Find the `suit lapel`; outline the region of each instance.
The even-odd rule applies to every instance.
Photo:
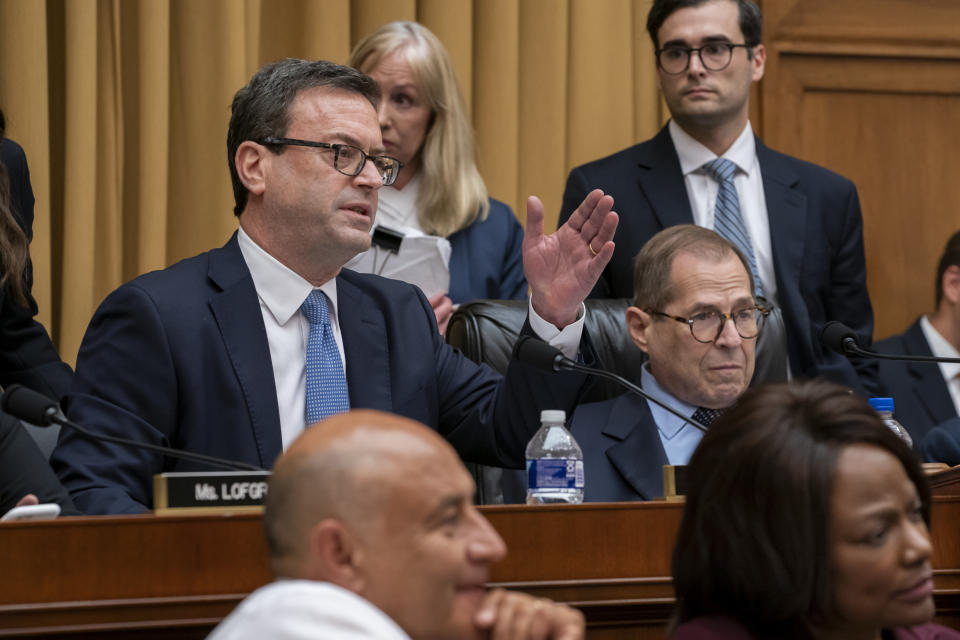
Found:
[[[924,407],[933,423],[937,424],[955,415],[955,409],[947,387],[939,367],[934,363],[925,363],[908,362],[907,367],[913,380],[913,390],[920,400],[920,404]],[[905,354],[931,356],[932,352],[922,330],[919,319],[904,333]]]
[[[793,170],[757,138],[756,143],[756,151],[761,170],[764,193],[770,230],[775,274],[777,279],[778,291],[785,292],[793,288],[801,276],[807,220],[807,202],[806,195],[794,187],[798,181],[798,177]]]
[[[654,214],[662,228],[683,224],[693,224],[693,217],[691,207],[678,157],[667,128],[665,126],[650,142],[639,147],[637,157],[639,170],[638,175],[638,186],[648,201]],[[622,212],[628,216],[630,212]]]
[[[610,419],[603,431],[604,435],[620,441],[607,448],[606,454],[611,464],[623,478],[626,483],[644,499],[651,500],[664,496],[662,469],[667,460],[658,431],[646,401],[629,394],[618,397],[610,412]]]
[[[385,319],[376,302],[354,284],[343,273],[337,278],[338,314],[346,361],[346,372],[351,408],[366,408],[393,411],[392,388],[390,381],[390,371],[389,342]]]
[[[209,304],[235,372],[247,406],[261,465],[270,465],[281,452],[282,445],[276,389],[268,343],[256,291],[234,235],[224,247],[211,253],[208,275],[217,292],[211,298]]]

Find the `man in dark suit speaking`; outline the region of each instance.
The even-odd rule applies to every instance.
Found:
[[[637,347],[649,356],[640,383],[645,391],[678,412],[706,425],[713,421],[747,389],[753,375],[756,341],[764,325],[765,311],[757,306],[747,258],[714,231],[691,225],[677,225],[656,234],[636,256],[635,297],[626,314],[627,329]],[[662,467],[666,464],[686,465],[703,434],[700,430],[666,410],[628,392],[614,399],[578,406],[570,426],[584,453],[585,501],[649,500],[664,496]]]
[[[828,352],[818,344],[819,329],[829,320],[840,320],[857,332],[864,345],[872,339],[873,315],[867,290],[860,207],[855,187],[850,181],[822,168],[770,150],[754,136],[748,119],[750,87],[763,77],[765,61],[760,9],[750,0],[654,0],[646,25],[657,52],[657,79],[672,119],[654,138],[572,170],[567,181],[560,221],[569,220],[581,198],[591,189],[600,188],[615,198],[621,218],[616,236],[617,250],[592,294],[595,298],[632,296],[632,258],[659,229],[688,222],[714,229],[737,246],[749,259],[759,294],[783,311],[789,371],[795,377],[822,376],[857,389],[869,391],[875,383],[875,366],[866,360],[855,368],[844,356]]]
[[[350,68],[321,61],[285,60],[264,66],[234,98],[226,146],[240,227],[226,245],[124,284],[107,298],[93,317],[78,355],[76,380],[66,401],[68,417],[91,430],[267,466],[307,425],[350,408],[372,408],[404,415],[436,428],[469,461],[522,467],[525,444],[537,428],[540,408],[572,408],[583,380],[576,376],[552,377],[515,362],[505,379],[488,368],[477,366],[441,341],[430,305],[417,288],[392,280],[340,270],[351,257],[368,248],[379,188],[394,181],[400,162],[385,156],[377,117],[378,89],[370,78]],[[548,237],[542,234],[543,205],[530,197],[523,249],[525,272],[532,288],[528,329],[575,356],[582,328],[582,302],[612,254],[616,221],[611,198],[593,191],[567,225]],[[65,431],[51,461],[81,510],[92,514],[141,512],[152,505],[151,476],[158,472],[196,468],[148,452],[93,443]]]

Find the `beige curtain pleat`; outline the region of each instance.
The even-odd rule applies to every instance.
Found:
[[[357,42],[366,34],[383,24],[394,21],[411,20],[417,20],[417,0],[354,0],[350,2],[351,8],[351,44]]]
[[[523,208],[517,209],[520,179],[519,162],[522,154],[519,135],[520,101],[520,80],[518,64],[520,40],[519,25],[520,13],[518,0],[484,0],[475,4],[474,11],[473,37],[475,44],[472,63],[473,91],[472,111],[475,130],[478,165],[487,187],[490,196],[510,204],[522,220]]]
[[[59,292],[59,244],[54,242],[54,226],[51,220],[50,188],[51,184],[50,123],[49,119],[47,13],[46,4],[42,2],[24,2],[20,0],[0,0],[0,104],[7,118],[7,135],[21,144],[27,154],[32,185],[35,195],[33,238],[30,248],[33,265],[33,294],[40,308],[39,320],[50,330],[58,320],[59,300],[53,289],[55,280]],[[56,244],[58,251],[51,250]]]
[[[72,363],[89,319],[102,298],[123,281],[224,243],[236,227],[225,140],[232,96],[261,64],[284,57],[322,58],[344,63],[354,42],[368,32],[392,20],[421,20],[449,49],[476,132],[478,162],[492,196],[508,203],[524,221],[526,195],[537,194],[545,203],[547,232],[554,230],[568,169],[652,135],[665,119],[656,89],[652,51],[643,28],[650,0],[37,0],[0,0],[0,103],[8,114],[9,134],[27,149],[37,201],[32,250],[41,320],[47,322],[65,360]]]

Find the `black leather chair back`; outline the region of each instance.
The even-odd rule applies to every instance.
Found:
[[[446,335],[447,342],[478,363],[485,363],[505,374],[515,344],[527,315],[528,303],[524,301],[480,300],[460,305],[451,318]],[[586,330],[597,359],[593,366],[611,371],[639,384],[641,368],[647,356],[635,346],[626,328],[625,313],[630,301],[626,299],[588,299],[586,303]],[[584,396],[583,402],[594,402],[622,394],[623,388],[613,382],[596,379]]]

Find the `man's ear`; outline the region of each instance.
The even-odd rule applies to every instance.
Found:
[[[757,82],[761,80],[764,74],[765,69],[766,53],[765,48],[763,44],[758,44],[753,49],[753,53],[751,62],[752,72],[752,81]]]
[[[960,305],[960,266],[954,265],[950,265],[944,272],[940,285],[943,293],[943,299],[954,305]]]
[[[309,533],[310,555],[310,579],[330,582],[355,593],[361,593],[365,586],[365,578],[359,570],[358,562],[362,555],[361,545],[354,534],[339,520],[327,519],[316,523]]]
[[[649,343],[649,334],[652,324],[652,316],[639,308],[634,306],[629,306],[626,311],[626,321],[627,327],[633,341],[639,349],[645,353],[649,353],[648,347]]]
[[[265,190],[265,170],[264,162],[269,151],[262,145],[248,140],[241,143],[236,152],[234,160],[239,179],[250,193],[256,195],[262,195]]]

